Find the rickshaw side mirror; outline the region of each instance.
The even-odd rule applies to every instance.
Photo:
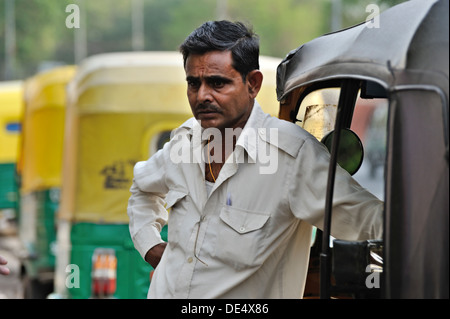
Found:
[[[357,134],[349,129],[346,128],[341,130],[339,145],[337,156],[337,161],[340,166],[346,170],[349,174],[354,175],[358,171],[361,166],[363,159],[364,155],[363,146],[361,141]],[[327,148],[331,152],[332,143],[334,135],[334,131],[332,131],[323,137],[321,141]]]

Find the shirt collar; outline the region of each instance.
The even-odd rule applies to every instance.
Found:
[[[252,162],[255,162],[257,157],[258,145],[257,141],[264,119],[267,115],[262,109],[258,102],[255,99],[251,113],[236,143],[235,151],[238,150],[236,153],[237,161],[240,162],[244,154],[239,149],[245,150]],[[181,126],[188,130],[187,133],[190,139],[194,141],[194,146],[199,146],[208,140],[208,134],[203,134],[204,130],[195,118],[191,118]]]
[[[248,155],[251,162],[255,163],[256,161],[258,149],[258,136],[263,123],[264,119],[266,115],[257,101],[255,100],[252,111],[242,132],[237,141],[235,150],[244,149]],[[242,156],[245,155],[241,152],[237,151],[236,154],[238,164],[242,160],[243,160]]]

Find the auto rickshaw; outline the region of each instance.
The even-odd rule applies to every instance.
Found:
[[[9,81],[7,82],[0,82],[0,182],[0,232],[5,225],[5,232],[8,227],[9,222],[17,218],[18,204],[19,195],[15,176],[18,153],[18,146],[21,127],[20,123],[23,111],[22,95],[23,93],[23,83],[20,81]]]
[[[54,292],[50,298],[146,298],[149,285],[149,275],[152,269],[142,258],[135,249],[129,233],[127,207],[133,176],[133,168],[136,162],[145,160],[160,148],[170,138],[170,132],[192,116],[186,93],[186,82],[181,53],[173,52],[125,52],[101,54],[87,58],[80,65],[76,75],[69,85],[67,95],[67,110],[63,167],[63,185],[60,210],[58,216],[58,253]],[[264,98],[272,100],[266,107],[268,112],[276,113],[278,109],[275,92],[275,79],[277,59],[262,58],[261,65],[269,65]],[[162,238],[167,240],[167,229],[163,229]]]
[[[371,298],[449,298],[449,177],[448,132],[449,108],[448,101],[449,79],[449,2],[445,0],[405,1],[389,9],[373,19],[379,19],[379,26],[371,21],[317,38],[290,52],[277,69],[277,95],[280,102],[280,118],[308,127],[307,111],[316,105],[305,101],[312,96],[335,95],[320,103],[320,110],[314,117],[318,123],[308,126],[321,129],[317,137],[329,147],[331,156],[326,201],[323,205],[326,216],[322,236],[318,236],[311,250],[310,268],[304,296],[326,298],[334,297]],[[355,146],[361,142],[352,134],[346,133],[362,118],[355,117],[358,104],[370,100],[384,100],[387,113],[384,131],[384,172],[381,176],[383,183],[384,213],[384,233],[382,241],[349,242],[338,240],[330,241],[330,228],[333,221],[331,206],[334,186],[334,174],[337,163],[345,167],[340,161],[340,150],[348,135],[353,137]],[[360,152],[353,152],[360,160],[364,153]]]
[[[21,269],[24,285],[24,298],[45,298],[53,289],[53,281],[55,262],[55,255],[56,227],[55,220],[59,205],[61,181],[61,169],[65,112],[66,108],[65,87],[74,74],[75,66],[64,66],[42,72],[26,80],[24,86],[24,115],[22,121],[22,130],[17,171],[20,181],[20,208],[19,235],[24,251],[21,255],[22,269]]]

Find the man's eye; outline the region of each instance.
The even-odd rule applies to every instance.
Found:
[[[225,82],[224,81],[219,79],[220,80],[214,80],[212,83],[215,89],[216,88],[222,88],[225,84]]]
[[[198,88],[199,84],[199,82],[197,81],[192,80],[188,80],[187,83],[190,88]]]

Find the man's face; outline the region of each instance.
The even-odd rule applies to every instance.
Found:
[[[254,99],[259,91],[262,80],[262,74],[257,70],[250,72],[245,83],[242,78],[240,73],[232,67],[232,56],[230,51],[213,51],[203,54],[192,54],[188,56],[185,67],[186,79],[188,84],[187,93],[188,98],[194,117],[201,122],[202,128],[210,128],[214,127],[223,130],[226,128],[235,128],[244,126],[252,110]]]

